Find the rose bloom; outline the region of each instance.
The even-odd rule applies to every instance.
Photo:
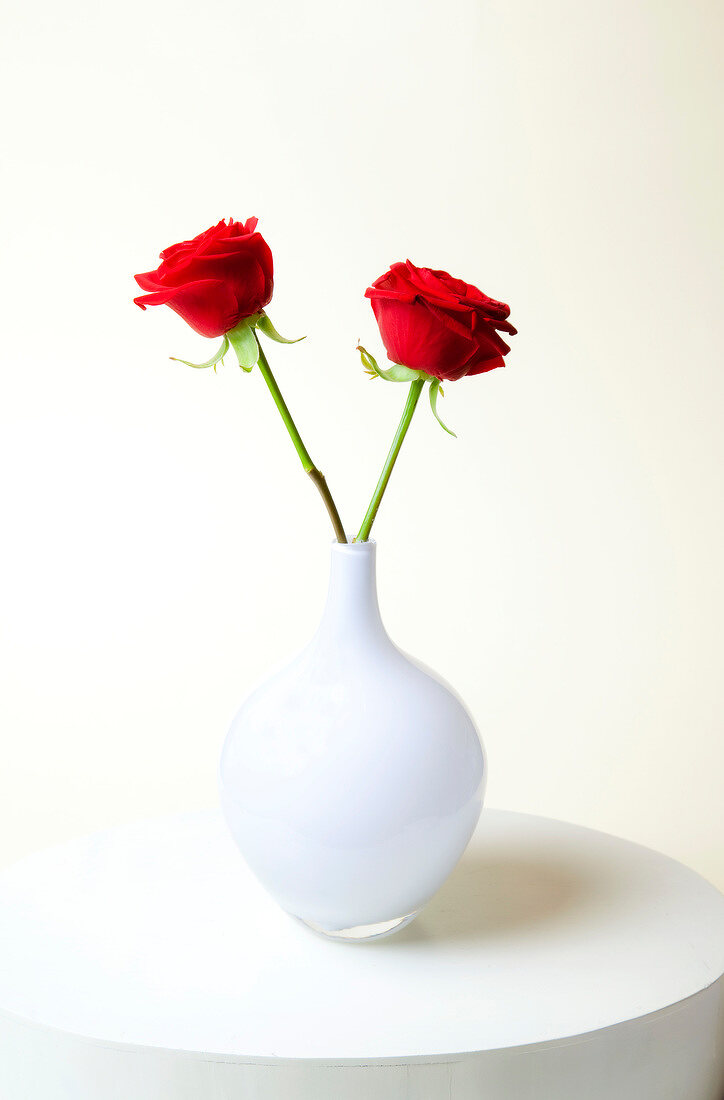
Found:
[[[388,358],[394,362],[444,380],[454,381],[466,375],[474,375],[504,366],[503,356],[511,350],[498,331],[515,336],[516,330],[507,320],[510,310],[508,305],[488,297],[477,288],[442,271],[416,267],[409,261],[396,263],[367,290]]]
[[[192,239],[172,245],[160,253],[161,263],[154,271],[134,275],[141,289],[150,292],[133,299],[143,309],[150,305],[167,305],[203,337],[221,336],[235,327],[243,319],[263,309],[271,299],[273,288],[273,258],[268,245],[256,229],[258,219],[252,217],[245,222],[223,220]]]

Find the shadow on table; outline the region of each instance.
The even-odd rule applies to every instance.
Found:
[[[532,853],[522,848],[518,851],[507,846],[500,854],[466,855],[447,881],[416,920],[406,929],[382,943],[395,942],[399,945],[430,940],[502,940],[526,935],[544,922],[567,920],[571,911],[586,907],[595,897],[600,905],[601,892],[616,890],[613,883],[598,868],[582,869],[580,864]]]

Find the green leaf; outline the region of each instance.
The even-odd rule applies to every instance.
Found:
[[[169,357],[174,361],[179,362],[187,366],[197,369],[203,369],[212,367],[216,370],[216,365],[219,361],[223,361],[223,357],[227,352],[229,348],[229,340],[224,336],[220,347],[217,351],[208,361],[201,363],[195,363],[175,357]]]
[[[240,366],[244,371],[250,372],[259,359],[259,347],[253,327],[249,323],[249,319],[245,319],[227,333],[228,339],[236,354]]]
[[[256,322],[256,327],[269,338],[277,342],[285,344],[292,344],[301,341],[307,337],[303,337],[294,339],[287,339],[280,335],[275,328],[267,314],[262,311]]]
[[[449,434],[455,438],[457,438],[456,434],[444,424],[437,411],[437,402],[438,392],[442,392],[440,380],[436,378],[433,378],[430,385],[429,395],[431,408],[434,416],[442,428]]]

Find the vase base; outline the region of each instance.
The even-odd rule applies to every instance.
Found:
[[[316,933],[330,939],[353,943],[379,939],[397,932],[409,924],[418,915],[419,909],[408,914],[390,920],[340,929],[328,929],[312,921],[298,918],[302,924]]]

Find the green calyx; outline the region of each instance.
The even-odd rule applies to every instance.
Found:
[[[250,372],[259,360],[259,347],[254,330],[254,317],[245,319],[227,333],[228,339],[237,357],[238,363],[242,370]]]
[[[221,346],[210,359],[202,363],[195,363],[172,356],[171,359],[198,370],[213,367],[216,371],[216,365],[223,360],[230,347],[235,351],[240,368],[246,372],[250,372],[259,360],[259,346],[255,331],[260,331],[270,339],[280,343],[290,344],[298,342],[306,337],[289,340],[280,335],[265,312],[261,311],[246,318],[223,336]]]
[[[433,415],[445,432],[457,439],[456,433],[447,427],[440,417],[437,411],[437,400],[438,394],[444,397],[444,392],[439,378],[432,378],[430,385],[429,394],[430,404]]]
[[[169,357],[174,361],[179,362],[195,369],[204,369],[212,367],[216,370],[217,363],[222,362],[223,366],[223,359],[229,349],[230,344],[227,336],[224,336],[220,347],[214,355],[208,360],[202,363],[195,363],[175,357]]]
[[[251,371],[259,360],[259,345],[255,330],[261,332],[273,341],[286,344],[296,343],[305,337],[290,340],[285,338],[278,333],[265,311],[260,312],[242,320],[236,327],[227,333],[227,337],[236,354],[240,367],[247,372]]]
[[[307,337],[303,337],[292,339],[288,339],[280,335],[275,328],[267,314],[262,311],[256,315],[255,327],[270,339],[276,342],[284,344],[292,344],[305,339]]]
[[[393,363],[389,369],[382,369],[372,355],[362,346],[358,345],[357,349],[360,353],[364,370],[373,379],[378,377],[391,382],[410,382],[421,379],[426,381],[431,377],[424,372],[413,370],[400,364]]]
[[[381,368],[373,356],[362,346],[358,345],[357,350],[359,351],[365,372],[373,379],[378,377],[391,382],[413,382],[419,380],[430,383],[429,396],[432,413],[439,424],[448,434],[456,438],[456,433],[449,429],[439,416],[437,409],[437,395],[444,396],[440,379],[425,372],[411,369],[400,364],[393,363],[390,368],[386,369]]]

